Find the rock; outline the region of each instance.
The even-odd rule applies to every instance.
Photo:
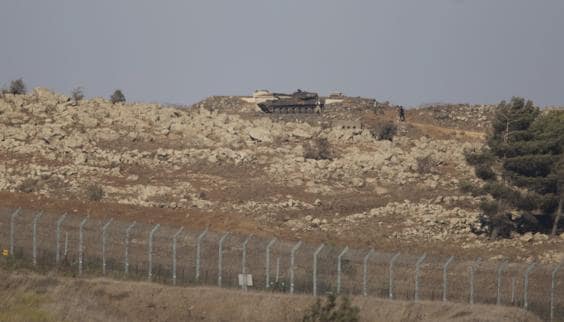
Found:
[[[259,127],[255,127],[248,130],[248,134],[250,138],[256,141],[268,143],[272,143],[273,141],[272,134],[271,136],[270,132],[263,128]]]
[[[298,129],[294,129],[291,133],[291,135],[295,137],[305,139],[309,139],[313,137],[312,133],[308,132],[301,128],[296,128]]]
[[[561,233],[560,235],[560,239],[563,240],[564,240],[564,233]]]
[[[364,186],[365,183],[363,179],[359,178],[352,178],[351,180],[351,184],[355,187],[359,188]]]
[[[320,199],[316,199],[314,202],[314,205],[319,207],[320,205],[321,207],[322,203]],[[563,235],[564,237],[564,234],[562,234]]]
[[[313,217],[310,215],[306,215],[304,219],[307,221],[312,221]]]
[[[520,237],[519,236],[519,240],[525,242],[529,242],[533,240],[534,238],[534,237],[532,233],[528,232],[529,233],[526,233]]]
[[[549,236],[545,234],[539,233],[537,233],[533,235],[534,242],[535,241],[545,241],[549,239]]]

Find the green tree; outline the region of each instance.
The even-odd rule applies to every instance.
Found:
[[[120,89],[116,89],[111,96],[110,99],[112,103],[112,104],[121,103],[126,101],[125,97],[123,93]]]
[[[558,200],[559,198],[558,206],[554,218],[552,233],[554,235],[556,234],[562,215],[562,210],[564,202],[564,154],[562,154],[558,164],[555,169],[557,180]]]
[[[21,95],[26,94],[27,91],[26,86],[22,78],[20,78],[10,82],[10,85],[8,90],[7,91],[8,93],[16,95]]]
[[[551,226],[555,234],[559,220],[558,203],[562,200],[558,183],[558,161],[561,157],[564,149],[564,113],[560,112],[543,113],[529,101],[519,98],[513,98],[508,104],[504,101],[499,104],[492,125],[492,131],[482,151],[467,154],[467,161],[476,167],[476,175],[486,182],[482,188],[482,193],[492,198],[482,204],[482,221],[494,238],[499,234],[506,236],[515,229],[521,232],[533,230],[546,230]],[[517,211],[521,215],[517,221],[511,219],[510,211]]]

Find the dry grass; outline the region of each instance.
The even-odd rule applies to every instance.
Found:
[[[58,281],[53,283],[53,278],[30,273],[0,271],[0,300],[3,304],[0,321],[161,321],[300,321],[306,311],[315,301],[314,297],[302,295],[291,296],[282,294],[251,292],[245,294],[235,290],[211,288],[182,288],[142,282],[127,282],[99,279],[80,280],[62,277],[54,278]],[[513,308],[478,305],[470,306],[459,304],[449,304],[426,302],[415,303],[399,301],[390,301],[373,298],[353,297],[352,304],[359,307],[361,321],[520,321],[541,321],[531,314]]]

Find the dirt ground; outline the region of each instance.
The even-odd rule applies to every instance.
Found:
[[[79,279],[57,276],[53,274],[41,275],[24,271],[11,271],[0,268],[0,321],[20,322],[45,321],[244,321],[252,322],[281,321],[300,321],[306,311],[315,301],[314,297],[299,295],[292,296],[279,294],[253,292],[245,293],[236,290],[196,287],[190,288],[165,286],[152,283],[119,281],[99,278],[91,279]],[[398,301],[389,301],[372,298],[354,297],[352,303],[360,308],[361,321],[452,321],[456,322],[471,321],[492,322],[541,321],[532,314],[515,308],[483,305],[446,304],[435,302],[423,302],[417,303]]]

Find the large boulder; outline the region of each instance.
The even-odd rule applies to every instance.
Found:
[[[253,127],[255,128],[250,128],[247,132],[250,138],[253,140],[261,142],[272,143],[273,139],[271,134],[267,129],[260,127]]]

